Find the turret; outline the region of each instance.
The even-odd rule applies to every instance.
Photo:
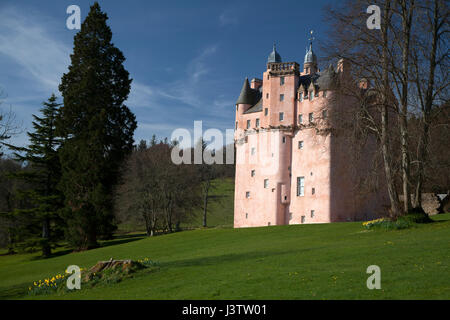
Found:
[[[318,71],[317,62],[317,58],[312,48],[312,43],[314,39],[312,36],[313,32],[314,31],[311,31],[311,35],[309,49],[306,50],[306,52],[304,60],[304,74],[314,74]]]

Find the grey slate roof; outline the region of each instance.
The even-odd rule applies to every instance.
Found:
[[[252,89],[249,84],[248,78],[246,78],[242,87],[241,92],[236,103],[237,104],[249,104],[253,106],[254,105],[259,101],[262,95],[261,91],[259,90]]]
[[[273,51],[269,54],[267,63],[277,63],[282,62],[281,57],[279,54],[276,50],[276,47],[274,43],[273,47]]]
[[[309,49],[306,53],[305,56],[304,63],[317,63],[317,58],[312,49],[312,43],[310,43],[310,45]]]
[[[248,114],[262,111],[263,109],[263,100],[261,97],[260,99],[257,104],[256,104],[248,109],[248,110],[244,112],[244,114]]]
[[[335,89],[338,85],[339,80],[336,73],[331,64],[328,68],[319,73],[312,75],[304,75],[299,77],[299,86],[298,90],[302,90],[307,91],[312,81],[315,88],[321,91],[326,90],[331,90]]]

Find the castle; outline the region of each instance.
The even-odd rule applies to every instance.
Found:
[[[381,215],[387,202],[386,196],[375,191],[362,195],[354,190],[369,169],[371,152],[363,153],[357,161],[352,156],[351,145],[344,135],[335,135],[331,129],[345,113],[356,107],[356,103],[339,93],[339,84],[345,81],[349,81],[347,76],[349,65],[345,60],[340,60],[335,68],[331,65],[323,71],[319,70],[316,56],[311,42],[305,56],[302,72],[297,62],[283,62],[274,45],[273,50],[268,57],[267,68],[261,79],[253,78],[250,83],[246,77],[236,104],[235,140],[236,152],[235,200],[234,209],[234,227],[249,227],[275,225],[353,221],[375,218]]]

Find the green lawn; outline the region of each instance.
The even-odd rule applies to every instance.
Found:
[[[187,231],[150,238],[132,236],[107,242],[104,247],[80,253],[67,253],[62,250],[61,255],[48,259],[39,259],[36,254],[24,254],[9,256],[0,256],[0,298],[69,299],[450,299],[450,213],[433,218],[438,222],[410,229],[391,231],[365,231],[359,223],[342,223],[310,225],[278,226],[242,229],[220,228]],[[160,263],[160,270],[154,273],[140,275],[111,286],[86,289],[59,296],[27,296],[26,291],[31,282],[62,272],[72,263],[87,268],[99,261],[111,258],[119,259],[138,259],[147,257]],[[381,267],[381,290],[367,290],[366,285],[366,268],[373,263]]]

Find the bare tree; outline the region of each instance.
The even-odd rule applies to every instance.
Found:
[[[419,108],[421,122],[416,152],[417,173],[414,200],[415,207],[421,207],[422,203],[421,201],[423,188],[425,180],[425,167],[429,159],[430,131],[431,125],[437,121],[433,116],[443,116],[439,113],[433,113],[433,109],[437,106],[444,106],[449,104],[449,53],[448,49],[449,41],[449,13],[448,2],[441,0],[425,0],[419,2],[419,13],[418,20],[422,22],[418,24],[414,39],[415,43],[412,62],[414,73],[414,79],[417,101]]]

